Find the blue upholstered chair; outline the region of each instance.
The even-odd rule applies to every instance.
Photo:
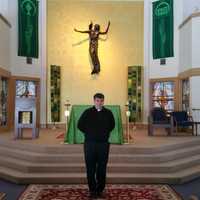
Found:
[[[176,132],[178,132],[178,128],[180,127],[185,128],[191,127],[192,129],[192,134],[194,134],[194,123],[191,115],[190,117],[186,111],[175,111],[171,113],[171,114],[173,118],[175,129]]]
[[[151,136],[153,135],[153,132],[154,128],[165,128],[165,129],[168,133],[168,135],[172,135],[173,131],[173,120],[171,116],[168,116],[166,112],[163,108],[159,107],[156,107],[152,109],[148,118],[148,135]]]

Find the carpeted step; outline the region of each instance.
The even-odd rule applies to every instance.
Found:
[[[55,145],[51,145],[31,144],[24,144],[23,142],[19,142],[4,140],[0,140],[0,146],[3,147],[11,148],[16,150],[20,150],[29,151],[37,153],[43,153],[54,154],[58,153],[64,154],[77,153],[81,153],[83,150],[83,145],[81,144],[75,144]],[[200,138],[196,137],[195,139],[191,138],[190,140],[172,144],[163,145],[162,147],[158,145],[159,146],[155,146],[149,147],[144,146],[136,147],[138,146],[133,144],[127,145],[111,145],[111,153],[116,153],[116,154],[120,152],[122,154],[132,154],[130,153],[146,154],[159,153],[171,151],[189,147],[196,145],[199,145],[200,141]]]
[[[200,145],[194,145],[191,147],[186,147],[188,148],[174,150],[161,153],[143,154],[139,153],[139,154],[135,152],[130,154],[121,154],[121,152],[118,154],[110,153],[110,162],[113,163],[159,163],[177,159],[188,157],[198,154],[199,154],[200,150]],[[71,162],[78,163],[83,162],[84,160],[83,152],[79,153],[61,153],[51,153],[53,154],[45,153],[37,153],[23,150],[7,148],[5,147],[0,147],[0,156],[2,156],[14,158],[27,161],[45,163],[65,163],[69,161],[70,160]]]
[[[168,183],[181,183],[197,177],[200,175],[200,137],[194,137],[186,142],[181,142],[177,144],[170,144],[161,146],[147,147],[138,146],[133,144],[129,145],[111,145],[110,159],[108,166],[108,180],[111,183]],[[52,145],[48,146],[42,145],[25,144],[13,141],[6,141],[5,144],[0,139],[0,177],[19,183],[85,183],[85,168],[83,152],[83,145]]]
[[[197,155],[172,161],[161,163],[109,163],[108,166],[108,170],[109,172],[113,172],[120,173],[122,170],[126,173],[136,173],[134,172],[143,173],[167,173],[179,171],[193,166],[199,164],[200,164],[200,155]],[[22,172],[29,172],[38,173],[42,172],[45,173],[72,173],[85,172],[85,165],[82,161],[82,163],[74,163],[70,162],[66,163],[41,163],[29,162],[11,158],[7,157],[9,158],[0,157],[0,165],[8,168],[15,169]]]
[[[174,173],[165,174],[161,173],[154,174],[150,173],[122,173],[124,172],[118,173],[108,173],[107,178],[107,182],[110,183],[159,183],[176,184],[180,184],[185,182],[191,180],[200,175],[200,165],[197,165],[197,166],[189,168],[189,169]],[[23,184],[38,183],[68,183],[72,184],[79,183],[86,183],[86,174],[84,173],[22,173],[15,170],[13,170],[6,168],[0,167],[0,176],[5,179],[14,182]]]

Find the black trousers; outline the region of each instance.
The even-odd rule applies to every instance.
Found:
[[[109,150],[110,144],[108,143],[87,142],[86,142],[84,144],[84,151],[85,159],[87,174],[87,179],[90,193],[91,192],[97,192],[101,193],[104,190],[106,181],[106,170],[108,159],[109,154]]]

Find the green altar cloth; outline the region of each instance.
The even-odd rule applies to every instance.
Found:
[[[91,105],[73,105],[71,110],[70,119],[69,121],[67,133],[65,135],[64,141],[65,143],[74,144],[79,144],[84,142],[84,133],[83,133],[77,128],[77,124],[79,119],[81,115],[87,108],[91,107]],[[113,114],[115,121],[115,127],[111,133],[109,138],[109,142],[113,144],[123,144],[123,130],[122,126],[121,113],[120,106],[116,105],[106,105],[105,107],[111,110]]]

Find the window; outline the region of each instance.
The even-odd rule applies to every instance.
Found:
[[[35,97],[36,95],[36,83],[33,81],[27,81],[21,80],[17,80],[16,83],[16,96],[19,97]]]
[[[153,107],[162,107],[168,112],[170,112],[174,110],[174,82],[170,81],[165,81],[167,82],[154,82],[153,84],[153,88],[152,99]]]
[[[182,108],[183,110],[189,112],[190,110],[189,108],[190,104],[189,106],[190,102],[189,100],[190,98],[190,92],[189,79],[183,79],[182,82]]]

